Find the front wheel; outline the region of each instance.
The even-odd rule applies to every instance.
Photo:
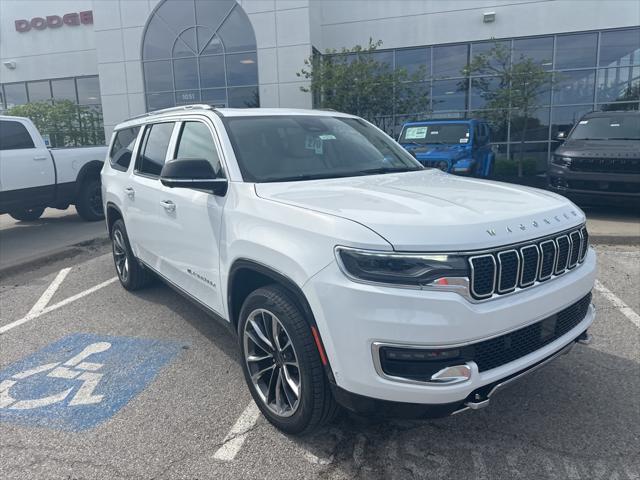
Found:
[[[44,207],[38,207],[34,208],[28,208],[12,211],[8,214],[13,218],[20,221],[32,221],[36,220],[41,217],[45,209]]]
[[[104,212],[102,202],[101,182],[98,178],[93,180],[89,180],[82,184],[76,202],[76,209],[81,218],[87,221],[96,221],[104,219]]]
[[[242,366],[247,384],[256,403],[265,417],[280,430],[292,434],[308,433],[332,419],[337,410],[337,405],[332,395],[309,324],[288,291],[276,285],[271,285],[252,292],[245,301],[240,312],[239,338],[242,357]]]
[[[142,288],[151,282],[153,278],[151,273],[144,267],[140,263],[135,257],[131,248],[124,223],[120,218],[114,222],[111,231],[111,237],[113,257],[115,266],[119,281],[124,288],[131,291]]]

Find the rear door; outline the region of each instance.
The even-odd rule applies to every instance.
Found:
[[[54,200],[56,179],[54,163],[49,151],[39,138],[34,139],[29,131],[31,124],[19,119],[1,119],[0,124],[0,207],[4,212],[14,208],[24,208],[47,205]]]
[[[167,237],[167,220],[164,209],[161,203],[163,199],[163,187],[159,179],[161,170],[167,157],[175,123],[173,121],[150,124],[145,127],[132,173],[124,187],[124,202],[123,206],[127,231],[131,245],[137,257],[161,273],[163,261],[159,253],[163,243],[168,242],[174,243],[175,239]]]
[[[220,197],[205,191],[188,188],[171,188],[163,186],[160,200],[163,231],[162,241],[158,246],[158,255],[162,260],[162,274],[177,286],[211,309],[219,313],[223,311],[220,289],[219,254],[220,231],[223,209],[226,197]],[[219,146],[214,127],[206,117],[191,117],[178,125],[175,146],[169,158],[179,161],[183,159],[205,158],[211,163],[218,178],[224,177]]]

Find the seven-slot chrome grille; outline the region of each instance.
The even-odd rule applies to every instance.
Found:
[[[588,234],[585,225],[576,229],[561,233],[554,237],[548,237],[513,247],[499,248],[489,252],[469,257],[471,272],[470,290],[473,297],[477,299],[486,299],[496,295],[506,294],[522,288],[530,287],[538,282],[543,282],[574,268],[585,260],[588,248]]]

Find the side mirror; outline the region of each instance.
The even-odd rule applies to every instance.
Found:
[[[559,131],[556,136],[556,140],[558,141],[562,141],[566,140],[567,135],[566,131]]]
[[[204,159],[196,159],[185,158],[167,161],[161,170],[160,180],[163,185],[172,188],[186,188],[206,190],[218,196],[224,196],[228,188],[228,180],[224,178],[217,178],[214,169],[208,160]]]

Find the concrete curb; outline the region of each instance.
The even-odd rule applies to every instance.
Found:
[[[88,240],[47,252],[40,255],[21,260],[18,262],[0,267],[0,277],[6,277],[20,273],[26,270],[30,270],[41,267],[54,262],[65,259],[74,257],[81,254],[91,252],[110,244],[110,238],[106,236]]]

